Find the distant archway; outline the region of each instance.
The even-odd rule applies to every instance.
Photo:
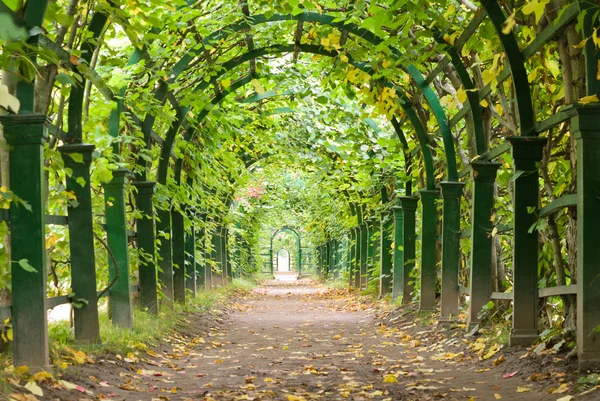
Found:
[[[271,270],[271,274],[274,274],[273,253],[273,242],[275,237],[282,232],[286,232],[295,235],[296,239],[297,251],[297,256],[298,276],[302,275],[302,256],[301,241],[301,237],[297,230],[293,228],[287,226],[283,226],[283,227],[274,231],[271,237],[270,244],[270,250],[269,252],[270,256]]]

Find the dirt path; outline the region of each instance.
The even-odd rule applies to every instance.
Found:
[[[310,282],[271,281],[234,306],[235,311],[220,325],[212,328],[207,334],[197,338],[173,337],[162,349],[128,360],[98,360],[95,366],[78,366],[78,377],[71,377],[88,392],[65,395],[64,391],[48,394],[46,399],[177,400],[272,400],[298,401],[319,400],[533,400],[557,400],[567,395],[560,390],[561,381],[566,381],[560,365],[523,367],[518,354],[498,352],[483,361],[468,348],[477,347],[477,340],[464,340],[464,336],[451,337],[436,328],[416,325],[411,318],[376,317],[375,311],[347,296]],[[540,376],[531,380],[531,372],[539,372]],[[491,352],[485,346],[478,354]],[[572,390],[566,383],[562,389]],[[548,394],[558,388],[558,393]]]

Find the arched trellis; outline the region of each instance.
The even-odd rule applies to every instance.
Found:
[[[269,248],[271,274],[274,274],[273,257],[273,242],[276,236],[282,232],[286,232],[294,235],[296,238],[297,256],[298,276],[301,276],[302,272],[302,256],[301,237],[298,231],[291,227],[287,226],[283,226],[272,233],[270,240],[270,250]]]
[[[596,160],[591,150],[596,148],[592,146],[585,147],[583,142],[594,143],[594,140],[590,141],[590,132],[594,131],[592,127],[593,118],[592,114],[598,111],[593,107],[584,107],[586,108],[575,107],[566,114],[554,119],[564,121],[572,117],[577,123],[574,128],[574,132],[578,135],[578,151],[582,151],[580,161],[583,166],[585,163],[586,168],[581,167],[581,172],[578,165],[578,172],[584,177],[588,177],[588,179],[582,179],[580,183],[580,188],[578,204],[582,217],[584,209],[588,211],[586,214],[586,221],[582,222],[584,229],[581,230],[581,235],[582,241],[586,246],[579,249],[583,253],[582,261],[589,261],[590,265],[594,267],[594,253],[589,251],[589,249],[598,249],[598,246],[591,246],[590,239],[583,241],[583,233],[588,232],[587,238],[593,238],[593,231],[590,231],[590,227],[597,226],[597,220],[594,216],[594,210],[593,206],[597,204],[597,195],[590,189],[591,183],[597,182],[597,180],[590,180],[589,177],[596,177],[598,172],[594,162]],[[518,106],[520,110],[524,107],[522,104],[527,104],[527,94],[524,90],[528,90],[527,79],[523,65],[519,65],[519,61],[524,61],[521,53],[521,60],[515,54],[520,51],[516,45],[516,41],[513,34],[505,35],[508,39],[501,36],[502,43],[509,54],[509,62],[511,66],[511,71],[507,71],[502,75],[506,77],[513,75],[513,81],[523,93],[518,94],[517,98],[518,102]],[[598,87],[597,76],[597,58],[594,46],[590,40],[586,45],[586,60],[587,64],[586,73],[588,80],[587,84],[588,86],[587,90],[589,95],[595,95]],[[521,122],[520,126],[521,136],[533,136],[545,131],[541,128],[552,126],[547,120],[542,127],[536,126],[532,115],[524,109],[525,113],[520,113]],[[27,28],[34,28],[36,19],[41,21],[41,16],[46,5],[45,1],[36,0],[30,2],[25,16]],[[541,141],[534,141],[527,137],[525,141],[520,138],[513,141],[516,145],[517,155],[521,160],[517,163],[517,169],[524,172],[523,164],[518,164],[528,157],[535,156],[531,154],[523,156],[527,149],[524,151],[525,147],[529,147],[529,150],[538,150]],[[22,82],[19,86],[18,94],[21,99],[24,106],[23,111],[25,112],[33,110],[33,89],[32,85]],[[497,31],[499,31],[505,18],[496,2],[491,0],[482,2],[490,14],[490,18],[493,20]],[[526,224],[528,219],[523,219],[523,210],[525,206],[523,202],[518,202],[517,218],[521,223],[517,230],[521,233],[529,229],[530,225]],[[580,271],[584,272],[581,277],[586,279],[579,282],[593,283],[595,277],[592,273],[593,269],[588,268],[588,264],[582,262]],[[42,124],[42,119],[37,116],[27,116],[23,114],[18,118],[21,120],[12,119],[18,123],[12,125],[17,125],[26,121],[36,124],[36,128]],[[582,305],[588,310],[593,309],[594,298],[586,294],[590,289],[582,286],[580,296],[587,295]],[[584,36],[591,36],[594,27],[586,16],[584,23]],[[584,339],[588,336],[592,339],[585,340],[581,342],[584,354],[586,347],[590,347],[590,341],[594,341],[594,336],[588,335],[588,331],[582,330],[579,334],[585,333]],[[43,214],[39,219],[37,214],[35,219],[30,219],[29,226],[34,227],[36,225],[43,225]],[[540,39],[536,45],[547,41],[553,31],[554,27],[550,27],[550,29],[543,32],[545,39]],[[39,156],[33,153],[28,161],[33,164],[39,163]],[[77,113],[74,111],[73,116],[74,120],[69,122],[73,127],[77,127]],[[29,249],[29,255],[34,251],[37,251],[40,246],[37,235],[34,242],[37,244],[33,250]],[[96,38],[95,33],[99,31],[96,24],[93,28],[91,24],[92,40]],[[530,256],[525,260],[534,265],[537,259]],[[40,204],[39,200],[32,204],[34,210],[38,211]],[[77,93],[72,105],[73,111],[77,109]],[[37,42],[38,34],[31,38],[30,42]],[[18,179],[12,180],[15,184],[15,190],[19,186]],[[522,303],[515,298],[515,304],[517,308]],[[519,183],[517,192],[521,192],[523,185]],[[12,127],[7,129],[9,139],[10,139]],[[528,183],[534,186],[538,184],[534,181],[529,180]],[[529,330],[526,337],[531,337],[533,330]],[[523,294],[523,291],[518,291],[515,285],[515,293]],[[74,142],[81,141],[81,138],[74,137]],[[36,337],[34,345],[41,345]],[[575,7],[585,7],[579,5],[579,3],[573,3]],[[584,321],[589,320],[587,315],[582,317]],[[31,332],[39,333],[41,330],[31,330]],[[520,79],[514,79],[515,74],[519,75]],[[78,135],[78,129],[75,129],[73,134]],[[11,126],[10,123],[5,124],[5,128]],[[525,118],[531,117],[529,121],[522,119]],[[519,251],[520,256],[524,255],[522,251]],[[151,187],[150,183],[146,183],[147,187]],[[529,146],[534,143],[537,147]],[[529,103],[531,103],[530,94],[529,96]],[[527,178],[523,176],[519,180],[523,181],[522,178]],[[13,249],[19,248],[14,245]],[[36,287],[40,283],[36,282]],[[93,17],[92,22],[96,21]],[[586,252],[582,251],[585,247]],[[528,305],[533,303],[527,302]],[[518,240],[517,243],[522,244]],[[21,330],[21,334],[25,333]],[[11,157],[11,160],[16,159]],[[535,280],[531,280],[533,281],[535,285]],[[533,309],[535,313],[535,308],[531,308]],[[12,287],[15,289],[18,287]],[[36,296],[40,295],[36,293]],[[598,260],[597,256],[595,259]],[[464,115],[464,113],[459,114]],[[531,167],[526,168],[531,169]]]

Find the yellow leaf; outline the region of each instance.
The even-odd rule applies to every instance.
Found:
[[[590,38],[587,38],[583,40],[578,44],[573,46],[573,47],[578,49],[582,48],[586,45],[587,41]]]
[[[491,70],[484,70],[482,73],[482,78],[485,85],[486,85],[496,80],[496,74]]]
[[[544,13],[545,7],[550,0],[531,0],[523,6],[522,12],[527,15],[534,13],[535,15],[536,24],[540,20]]]
[[[487,103],[486,99],[482,99],[480,103],[483,108],[484,106],[484,108],[488,107],[488,101]]]
[[[562,397],[556,400],[557,401],[570,401],[574,400],[574,397],[570,395],[569,395]]]
[[[253,79],[251,82],[255,90],[258,94],[263,94],[265,91],[264,87],[261,84],[257,79]]]
[[[512,11],[514,12],[506,19],[505,24],[501,32],[505,35],[511,34],[512,30],[516,24],[516,20],[515,17],[516,11]]]
[[[564,384],[561,384],[559,388],[558,388],[553,391],[552,390],[552,394],[561,394],[566,392],[569,391],[569,386],[568,388],[567,384],[563,383]]]
[[[273,379],[269,377],[266,377],[264,380],[265,383],[272,383],[273,381]]]
[[[495,355],[499,350],[499,348],[497,345],[493,345],[483,357],[483,359],[488,359]],[[494,233],[492,233],[492,236],[496,234]]]
[[[36,382],[40,383],[53,378],[53,376],[51,373],[44,371],[40,371],[33,376],[33,380]]]
[[[598,95],[594,95],[590,96],[586,96],[580,99],[579,98],[579,103],[583,105],[591,103],[596,103],[600,101],[600,100],[598,97]]]
[[[230,88],[229,87],[231,84],[231,79],[226,79],[222,81],[221,82],[221,83],[224,89]]]
[[[30,381],[23,387],[32,393],[33,394],[37,396],[43,397],[44,394],[42,389],[33,381]]]
[[[391,374],[389,374],[385,376],[383,382],[386,383],[396,383],[398,382],[395,376]]]
[[[519,393],[528,392],[532,390],[531,388],[518,386],[517,388],[517,392]]]
[[[387,68],[391,66],[392,63],[389,61],[386,60],[382,62],[382,64],[383,68]]]
[[[461,103],[465,103],[467,99],[467,94],[465,90],[462,87],[457,90],[457,98]]]
[[[502,399],[501,395],[497,393],[494,394],[495,399]]]
[[[344,54],[340,54],[340,60],[344,62],[344,63],[348,63],[349,59],[347,55]]]
[[[20,376],[22,376],[28,373],[29,372],[29,368],[25,365],[23,365],[15,368],[15,373]]]
[[[292,395],[287,395],[287,400],[290,401],[306,401],[305,397]]]

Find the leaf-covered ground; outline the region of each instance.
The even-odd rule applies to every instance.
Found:
[[[22,389],[11,397],[15,400],[281,400],[288,401],[335,400],[571,400],[574,392],[574,365],[555,355],[536,356],[525,350],[505,349],[484,338],[465,338],[462,330],[443,329],[409,311],[383,311],[372,304],[361,302],[345,291],[331,290],[308,280],[296,281],[270,281],[233,305],[227,313],[190,316],[185,329],[169,337],[158,347],[126,356],[114,355],[96,358],[93,362],[71,367],[59,382],[56,378],[38,378],[39,386],[29,384],[29,391]],[[593,400],[600,396],[600,392],[594,392],[575,399]]]

